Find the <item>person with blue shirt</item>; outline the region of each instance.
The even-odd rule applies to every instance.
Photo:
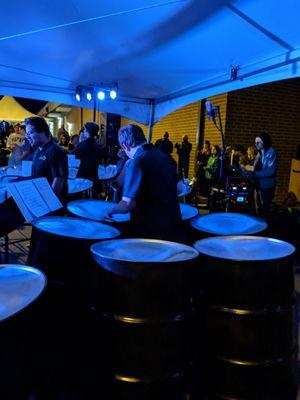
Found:
[[[263,133],[255,138],[255,145],[258,152],[254,162],[254,176],[256,183],[256,209],[259,216],[267,220],[270,220],[270,210],[275,191],[276,183],[276,175],[278,164],[278,159],[276,150],[272,146],[272,141],[270,135]]]
[[[128,125],[123,127],[119,130],[118,137],[120,145],[130,159],[127,164],[121,201],[111,208],[108,213],[108,216],[115,213],[124,213],[131,212],[131,218],[128,236],[134,237],[147,238],[176,241],[181,241],[182,237],[181,226],[181,216],[179,204],[177,196],[177,178],[176,169],[169,155],[164,153],[148,143],[141,128],[136,125]]]

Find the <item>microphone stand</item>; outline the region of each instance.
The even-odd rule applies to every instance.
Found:
[[[210,118],[217,129],[221,134],[222,147],[221,154],[220,163],[219,178],[220,182],[222,182],[224,173],[225,160],[226,154],[226,150],[225,137],[223,129],[221,117],[220,106],[215,106],[214,109],[214,114],[217,113],[219,122],[219,128],[216,122],[215,118]]]

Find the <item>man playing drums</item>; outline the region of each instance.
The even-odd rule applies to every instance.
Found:
[[[109,214],[131,212],[130,236],[135,237],[152,238],[175,241],[181,241],[182,234],[180,225],[181,221],[181,217],[179,204],[177,196],[177,177],[175,168],[169,156],[158,150],[151,144],[147,143],[142,129],[136,125],[128,125],[123,127],[119,130],[118,137],[120,145],[124,150],[130,159],[126,171],[122,197],[121,201],[109,210]]]

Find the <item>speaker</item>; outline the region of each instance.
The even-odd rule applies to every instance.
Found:
[[[120,128],[121,123],[121,119],[120,115],[117,114],[107,113],[106,130],[106,142],[108,146],[118,146],[118,132]]]

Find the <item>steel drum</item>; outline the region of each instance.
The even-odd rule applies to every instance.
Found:
[[[115,165],[109,165],[105,166],[103,165],[99,165],[98,170],[98,178],[101,180],[109,180],[113,178],[117,175],[117,166]]]
[[[36,339],[41,333],[39,327],[39,320],[36,312],[36,308],[40,300],[36,301],[43,291],[46,284],[46,279],[44,274],[38,270],[24,265],[6,264],[0,266],[0,340],[2,344],[0,358],[0,372],[1,376],[0,395],[0,399],[28,399],[35,382],[34,382],[36,363],[36,349],[37,344]]]
[[[107,213],[107,210],[113,206],[115,206],[115,203],[99,200],[86,199],[80,200],[70,202],[67,206],[68,211],[73,215],[92,220],[97,221],[120,223],[130,222],[130,213],[122,214],[114,214],[111,216],[112,221],[108,221],[104,218]]]
[[[252,235],[260,233],[267,229],[267,223],[263,220],[249,215],[237,213],[213,213],[209,214],[198,216],[191,220],[191,226],[195,231],[195,235],[200,238],[211,236],[236,235]]]
[[[96,282],[94,305],[95,316],[99,321],[101,332],[103,321],[111,328],[110,335],[111,353],[113,373],[118,382],[133,382],[141,384],[148,384],[146,391],[154,390],[155,382],[160,381],[179,380],[184,374],[190,360],[191,331],[190,326],[193,314],[190,298],[190,272],[199,253],[191,247],[177,243],[146,239],[123,239],[97,243],[90,248],[96,262],[100,265],[96,268],[94,281]],[[142,393],[140,398],[144,398]]]
[[[69,194],[73,194],[83,192],[88,190],[92,188],[93,184],[93,182],[87,179],[81,178],[78,178],[74,179],[68,179],[68,192]]]
[[[296,355],[297,339],[295,335],[294,317],[295,313],[294,272],[293,260],[294,247],[286,242],[268,238],[253,236],[222,236],[200,240],[193,245],[199,251],[203,269],[204,293],[206,308],[206,340],[205,347],[207,351],[207,397],[217,399],[231,398],[252,399],[294,399],[296,395]]]
[[[185,203],[180,203],[180,209],[183,222],[184,221],[188,221],[195,217],[199,214],[199,212],[198,208]]]

